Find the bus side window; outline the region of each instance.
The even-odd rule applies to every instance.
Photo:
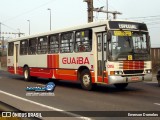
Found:
[[[37,53],[40,54],[46,54],[47,52],[48,44],[48,40],[46,36],[44,37],[39,37],[38,40]]]
[[[35,38],[31,38],[33,39],[29,39],[29,47],[28,45],[29,49],[28,47],[28,53],[29,55],[36,54],[37,46],[37,39]]]
[[[49,37],[48,45],[49,43],[48,47],[48,51],[49,49],[48,53],[58,53],[59,51],[59,34],[55,34],[57,35],[53,35],[49,36]]]
[[[13,56],[14,48],[14,43],[13,42],[9,42],[8,45],[8,56]]]
[[[75,48],[75,52],[90,52],[92,49],[92,31],[90,30],[80,30],[82,31],[77,31],[76,34]]]
[[[73,52],[73,32],[69,32],[65,33],[62,33],[61,35],[61,39],[60,42],[61,40],[60,45],[60,52],[63,53],[69,53]]]
[[[27,55],[28,53],[28,40],[24,40],[20,41],[20,55]]]

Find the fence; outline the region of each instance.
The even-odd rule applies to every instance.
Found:
[[[160,48],[151,48],[151,52],[152,66],[152,71],[153,73],[157,73],[157,70],[160,69]]]

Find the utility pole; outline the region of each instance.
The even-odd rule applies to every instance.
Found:
[[[51,30],[51,9],[50,8],[46,9],[49,10],[50,14],[50,32]]]
[[[30,34],[30,20],[27,20],[29,24],[29,36]]]
[[[0,41],[1,39],[1,27],[2,23],[0,21]]]
[[[99,7],[101,8],[94,8],[93,11],[107,13],[111,13],[113,15],[113,19],[116,19],[117,18],[117,14],[121,15],[123,13],[116,11],[111,11],[103,10],[103,7]]]
[[[87,2],[88,8],[88,22],[93,22],[93,0],[84,0],[84,2]]]

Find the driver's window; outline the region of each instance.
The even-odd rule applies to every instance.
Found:
[[[112,36],[112,48],[113,52],[112,50],[113,54],[119,51],[121,47],[118,45],[118,37],[116,36]]]
[[[146,49],[147,48],[146,41],[146,35],[144,33],[141,39],[142,39],[142,49]]]

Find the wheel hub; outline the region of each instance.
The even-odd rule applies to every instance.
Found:
[[[88,86],[90,83],[90,79],[89,75],[84,75],[83,78],[83,82],[85,86]]]

